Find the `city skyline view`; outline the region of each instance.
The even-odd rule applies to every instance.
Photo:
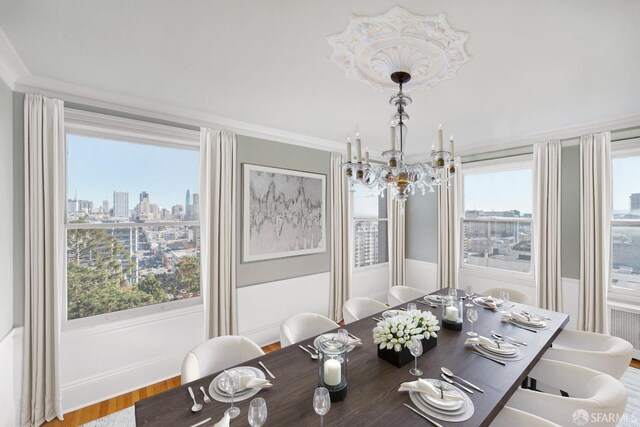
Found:
[[[199,193],[199,151],[194,150],[120,141],[69,134],[67,138],[67,200],[74,200],[76,195],[78,200],[87,200],[93,202],[95,210],[101,206],[103,200],[108,200],[110,208],[113,208],[114,192],[125,192],[129,194],[129,210],[133,209],[138,202],[140,193],[144,192],[148,193],[150,202],[166,209],[178,204],[185,205],[185,194],[188,189],[192,195]],[[170,171],[181,171],[178,178]]]

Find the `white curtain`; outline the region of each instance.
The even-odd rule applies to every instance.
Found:
[[[437,282],[439,288],[441,289],[449,287],[458,288],[458,266],[459,244],[459,210],[458,206],[459,202],[458,198],[461,181],[460,166],[449,183],[451,185],[443,184],[437,189],[438,197],[438,249]],[[460,165],[460,158],[455,158],[455,164]]]
[[[405,285],[405,221],[404,204],[395,200],[390,191],[386,191],[389,199],[387,207],[388,211],[389,258],[390,270],[390,286],[398,286]]]
[[[62,101],[26,93],[24,106],[25,210],[25,296],[22,401],[22,426],[38,426],[55,418],[63,419],[61,398],[59,347],[62,310],[62,284],[65,265],[63,251],[65,236],[63,228],[65,195],[60,194],[64,178],[64,105]]]
[[[534,259],[535,264],[534,268],[537,288],[537,302],[539,307],[555,311],[562,311],[561,264],[561,142],[556,140],[534,145],[533,162],[534,202],[534,223],[533,227]]]
[[[332,320],[338,321],[343,319],[343,305],[351,297],[351,254],[350,243],[352,239],[350,235],[351,231],[351,217],[349,184],[341,166],[343,159],[341,154],[333,152],[331,156],[331,172],[332,176],[331,187],[331,199],[332,203],[331,218],[331,269],[330,292],[330,306],[329,313]]]
[[[612,211],[612,202],[611,198],[612,188],[610,132],[582,136],[580,141],[581,201],[581,250],[580,254],[581,268],[581,281],[579,301],[578,330],[608,334],[607,290],[610,278],[610,266],[611,247],[610,222]]]
[[[236,185],[237,181],[236,166],[236,138],[234,133],[227,131],[217,131],[207,128],[201,128],[200,141],[200,171],[201,247],[201,280],[205,304],[205,337],[212,338],[217,336],[237,334],[236,267]]]

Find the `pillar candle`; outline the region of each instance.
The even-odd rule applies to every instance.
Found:
[[[445,309],[445,319],[452,322],[457,322],[458,320],[458,316],[459,312],[457,308],[453,306],[447,306]]]
[[[325,385],[332,386],[338,386],[341,382],[341,365],[336,359],[330,359],[324,362],[323,370],[324,381]]]
[[[362,151],[361,140],[358,134],[356,138],[357,150],[357,160],[358,162],[362,162]]]
[[[352,150],[351,143],[348,139],[347,146],[347,161],[350,162],[352,161]]]
[[[454,139],[452,134],[450,137],[450,148],[451,158],[453,162],[455,156],[454,151]]]

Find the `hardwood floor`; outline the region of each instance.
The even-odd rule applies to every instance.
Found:
[[[181,385],[180,376],[174,377],[127,393],[66,414],[65,413],[63,422],[57,419],[42,425],[48,427],[75,427],[108,415],[126,408],[133,405],[138,401]],[[261,348],[266,353],[280,349],[280,343],[278,342]]]
[[[75,427],[124,409],[135,404],[139,400],[158,394],[180,385],[180,377],[178,376],[130,392],[96,404],[68,413],[64,415],[64,421],[55,420],[51,422],[43,424],[43,426],[52,427]],[[267,353],[280,349],[280,343],[278,342],[261,348]],[[640,369],[640,361],[633,358],[629,366]]]

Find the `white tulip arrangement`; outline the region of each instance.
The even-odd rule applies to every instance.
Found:
[[[421,339],[437,338],[436,332],[440,330],[439,322],[437,318],[429,311],[412,310],[400,313],[395,316],[387,318],[379,322],[373,330],[373,339],[375,344],[378,344],[381,350],[388,349],[400,352],[413,337]]]

